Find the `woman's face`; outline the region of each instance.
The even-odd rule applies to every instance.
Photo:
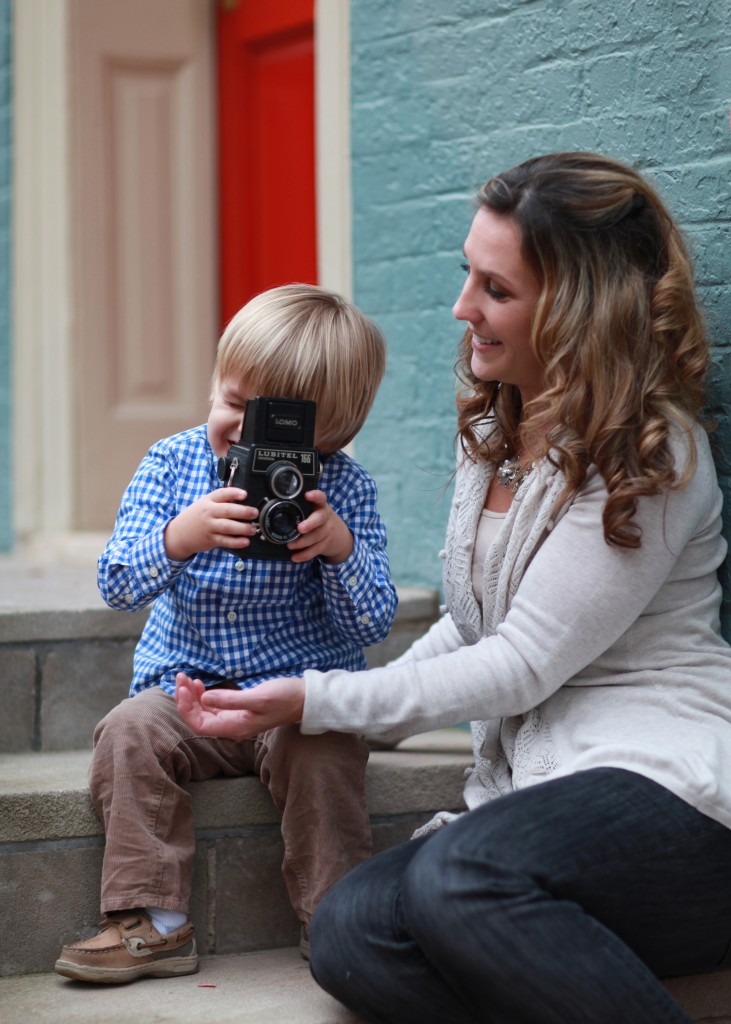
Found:
[[[530,346],[531,329],[541,285],[521,255],[521,232],[516,222],[511,218],[483,207],[477,212],[464,245],[467,279],[453,310],[454,316],[467,324],[472,334],[472,353],[471,368],[476,377],[485,381],[498,381],[518,387],[524,403],[539,395],[544,388],[543,370]]]

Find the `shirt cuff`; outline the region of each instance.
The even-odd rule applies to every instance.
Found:
[[[353,551],[343,563],[328,563],[322,559],[321,564],[323,582],[326,588],[343,588],[348,594],[353,604],[357,606],[366,600],[374,584],[375,574],[370,549],[354,535],[354,542]]]
[[[130,566],[141,592],[155,592],[163,589],[184,570],[188,561],[177,561],[169,559],[165,550],[164,535],[167,523],[162,526],[149,532],[137,545]]]

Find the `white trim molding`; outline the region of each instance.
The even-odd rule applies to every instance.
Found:
[[[67,531],[71,523],[71,482],[73,472],[71,330],[71,266],[69,221],[67,65],[67,0],[16,0],[14,7],[14,88],[13,363],[15,536],[20,543],[32,536]]]
[[[317,0],[315,19],[316,86],[316,153],[318,260],[319,281],[324,286],[352,300],[352,216],[351,193],[350,98],[350,41],[348,0]]]

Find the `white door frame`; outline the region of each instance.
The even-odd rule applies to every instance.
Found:
[[[318,255],[318,280],[324,286],[352,300],[352,220],[350,106],[350,41],[348,0],[317,0],[315,25],[316,81],[316,156]]]
[[[16,539],[22,543],[34,536],[61,533],[70,530],[72,472],[72,369],[71,365],[72,289],[69,220],[67,69],[67,0],[18,0],[13,10],[14,76],[13,297],[12,352],[13,356],[14,526]]]

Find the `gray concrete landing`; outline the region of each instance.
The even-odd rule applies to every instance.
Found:
[[[202,959],[199,974],[170,979],[143,979],[132,984],[116,986],[85,984],[64,979],[55,974],[40,974],[0,979],[0,1024],[97,1024],[101,1021],[112,1021],[116,1024],[254,1024],[357,1024],[358,1019],[318,987],[296,947],[276,950]]]
[[[318,987],[296,947],[234,955],[202,958],[199,974],[171,979],[144,979],[129,985],[111,986],[85,984],[66,980],[53,973],[0,978],[0,1024],[94,1024],[108,1020],[118,1024],[295,1024],[363,1024],[359,1019]],[[731,999],[730,972],[667,981],[666,985],[698,1024],[731,1024]]]

